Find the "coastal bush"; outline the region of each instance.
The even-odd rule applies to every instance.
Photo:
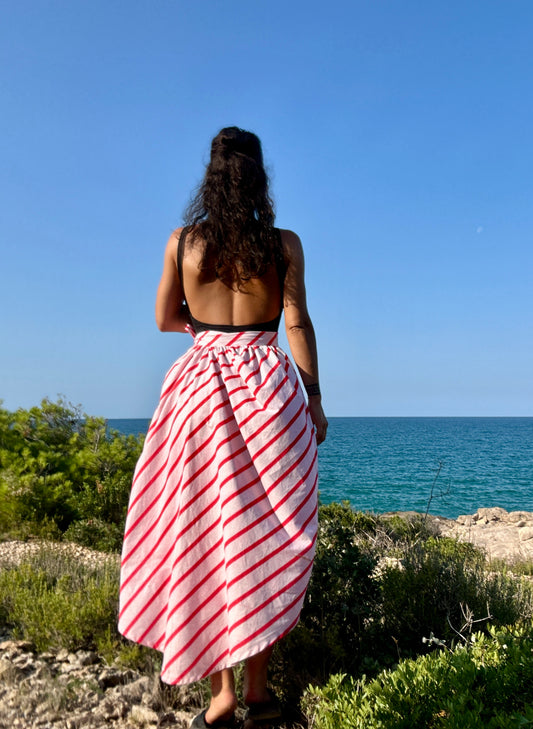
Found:
[[[374,680],[356,679],[342,674],[332,675],[324,688],[309,687],[303,701],[304,710],[312,729],[512,729],[533,725],[533,626],[529,625],[502,630],[491,629],[488,635],[480,633],[473,634],[467,645],[460,645],[453,651],[444,650],[414,659],[402,660],[395,669],[382,671]]]
[[[378,560],[370,550],[357,544],[357,531],[373,528],[373,518],[353,511],[348,504],[333,504],[320,507],[315,560],[311,579],[298,626],[276,646],[272,664],[272,678],[275,685],[279,685],[284,699],[289,706],[298,706],[301,694],[309,682],[324,683],[332,672],[339,671],[356,673],[370,650],[368,629],[379,612],[379,586],[373,575]]]
[[[71,651],[84,649],[96,651],[108,661],[148,672],[160,669],[160,653],[128,642],[117,631],[118,591],[118,560],[110,556],[90,564],[81,563],[79,556],[58,549],[51,545],[43,545],[35,554],[28,556],[19,564],[7,562],[0,563],[0,630],[10,632],[14,637],[30,641],[40,651],[64,648]]]
[[[465,640],[475,630],[486,629],[490,619],[497,626],[526,621],[532,617],[533,596],[531,584],[502,572],[488,571],[483,555],[471,545],[446,538],[436,538],[421,520],[410,518],[402,525],[400,515],[393,519],[354,512],[348,504],[331,504],[320,508],[315,566],[298,626],[278,646],[273,664],[275,681],[279,681],[290,704],[297,704],[305,683],[324,684],[332,673],[341,673],[353,676],[373,675],[396,664],[400,658],[410,658],[433,651],[437,644],[452,646]]]
[[[0,515],[0,528],[4,536],[25,537],[29,534],[58,538],[78,522],[84,524],[77,529],[72,528],[68,537],[100,549],[119,549],[134,468],[142,447],[142,439],[107,430],[105,419],[86,416],[81,410],[60,398],[55,404],[45,398],[39,407],[11,412],[0,407],[0,494],[3,500]],[[107,525],[102,536],[102,524]]]
[[[312,639],[315,665],[319,660],[320,674],[323,678],[343,666],[345,670],[352,670],[357,666],[364,648],[365,628],[373,618],[379,603],[379,587],[373,576],[377,563],[377,557],[368,549],[359,545],[356,537],[359,530],[368,528],[366,515],[355,512],[346,505],[332,504],[320,507],[315,561],[308,591],[301,617],[301,621],[307,632],[307,637]]]
[[[430,537],[416,546],[403,550],[395,563],[384,566],[380,581],[382,601],[381,637],[386,641],[393,639],[397,650],[408,655],[420,653],[422,639],[432,633],[449,642],[459,639],[459,634],[470,633],[475,625],[478,629],[489,621],[499,625],[513,624],[520,620],[532,618],[532,593],[530,585],[500,572],[488,572],[483,555],[471,545],[444,537]]]
[[[109,640],[109,627],[116,623],[117,590],[118,580],[117,565],[107,562],[98,567],[90,568],[80,565],[77,559],[44,550],[39,555],[16,567],[4,567],[0,574],[0,616],[4,625],[11,628],[15,636],[29,640],[41,651],[52,648],[83,649],[98,649]]]
[[[289,706],[297,707],[303,690],[310,683],[323,686],[327,700],[332,700],[332,674],[352,675],[351,689],[342,700],[342,712],[355,698],[354,686],[361,675],[377,676],[382,669],[397,665],[399,658],[412,658],[423,652],[428,659],[450,654],[455,644],[475,645],[470,633],[487,622],[474,622],[490,613],[499,625],[531,616],[531,583],[498,573],[485,573],[479,553],[468,545],[431,537],[403,543],[399,536],[390,539],[392,558],[382,552],[383,539],[381,531],[388,528],[376,516],[355,514],[347,505],[334,504],[320,508],[315,568],[299,625],[277,646],[272,665],[272,684]],[[127,642],[117,633],[118,556],[93,554],[90,565],[80,562],[80,557],[68,554],[68,545],[44,545],[39,553],[16,566],[6,561],[0,565],[0,628],[32,641],[39,648],[95,649],[108,660],[152,672],[160,665],[160,654]],[[374,552],[371,545],[374,527],[380,547]],[[469,608],[473,605],[481,613],[472,616]],[[436,646],[447,646],[446,653],[436,651]],[[332,729],[337,725],[324,723],[324,729]],[[82,528],[77,521],[69,529]],[[102,540],[107,526],[102,522]],[[427,726],[453,726],[435,723]]]
[[[73,542],[105,552],[119,551],[122,543],[124,531],[122,523],[110,523],[101,519],[95,518],[90,518],[76,521],[71,524],[63,535],[64,540]]]

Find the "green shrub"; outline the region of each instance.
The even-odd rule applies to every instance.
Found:
[[[441,651],[413,660],[402,660],[395,670],[385,670],[372,681],[358,680],[341,675],[332,676],[324,688],[309,687],[303,702],[310,726],[316,729],[476,729],[533,726],[533,630],[531,622],[528,626],[511,630],[491,630],[489,635],[475,634],[467,646],[460,645],[453,652]]]
[[[422,514],[414,513],[409,513],[404,515],[397,514],[381,517],[380,522],[382,529],[386,532],[393,543],[414,544],[433,535],[432,531],[428,523]]]
[[[122,544],[124,531],[122,525],[108,522],[98,518],[91,518],[74,522],[69,526],[64,535],[65,540],[78,543],[96,550],[107,552],[115,552],[120,551]]]
[[[449,641],[458,637],[456,633],[471,630],[473,621],[488,619],[498,625],[512,624],[523,618],[532,617],[532,601],[531,588],[502,573],[488,572],[484,556],[471,545],[446,538],[429,538],[415,546],[404,550],[398,563],[384,567],[381,577],[382,611],[382,635],[386,642],[393,638],[398,649],[411,654],[420,652],[422,639],[433,633]]]
[[[49,536],[59,536],[79,522],[85,525],[70,531],[69,538],[80,539],[86,544],[92,520],[96,520],[93,532],[98,535],[98,546],[116,550],[121,544],[116,535],[123,530],[133,472],[142,447],[143,439],[107,430],[105,419],[85,416],[79,407],[72,406],[60,398],[56,404],[44,399],[40,406],[12,413],[0,408],[0,529],[4,536],[24,536],[25,532],[43,534],[44,525]],[[105,524],[109,525],[107,535],[103,534]]]
[[[451,646],[472,632],[486,626],[489,613],[493,623],[500,626],[531,618],[533,601],[531,584],[500,572],[488,572],[483,555],[471,545],[433,536],[422,520],[410,519],[402,526],[401,517],[387,518],[354,512],[348,504],[331,504],[320,508],[316,558],[312,576],[299,624],[277,647],[273,663],[273,680],[282,685],[285,696],[291,705],[297,705],[305,683],[324,684],[333,672],[354,676],[375,675],[381,670],[395,665],[401,657],[412,657],[433,650],[432,634]]]
[[[314,647],[315,660],[320,659],[320,674],[324,677],[341,666],[354,670],[360,660],[365,627],[372,620],[379,602],[379,588],[372,576],[377,563],[377,557],[358,544],[356,535],[365,517],[344,506],[332,504],[320,508],[315,562],[306,600],[300,620],[316,643]]]
[[[118,567],[116,563],[108,561],[98,567],[90,568],[81,566],[76,558],[44,549],[41,553],[16,567],[4,567],[0,573],[0,617],[5,626],[10,627],[16,636],[29,640],[40,650],[63,647],[72,650],[84,648],[98,649],[100,642],[109,641],[109,627],[115,626],[118,597]]]
[[[369,649],[367,628],[379,610],[379,587],[373,575],[377,560],[370,551],[357,545],[357,530],[363,523],[365,529],[373,526],[373,519],[356,513],[348,505],[331,504],[319,508],[319,526],[314,567],[306,598],[298,625],[277,647],[273,662],[272,674],[274,681],[282,684],[285,697],[290,704],[297,705],[302,691],[310,681],[324,682],[333,671],[356,672]]]
[[[162,658],[158,652],[127,641],[117,631],[118,592],[118,559],[104,554],[92,565],[81,563],[79,557],[68,553],[61,545],[44,545],[41,549],[18,565],[6,563],[0,565],[0,631],[8,630],[16,637],[31,641],[39,651],[65,648],[72,651],[82,649],[96,650],[105,660],[150,673],[159,672]]]

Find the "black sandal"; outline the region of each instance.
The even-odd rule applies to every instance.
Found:
[[[245,716],[245,720],[252,720],[257,724],[273,722],[279,721],[282,717],[281,707],[279,701],[273,691],[267,688],[267,690],[271,698],[267,701],[250,704]]]
[[[206,722],[205,716],[207,712],[207,708],[194,718],[190,726],[190,729],[235,729],[236,724],[234,715],[228,719],[220,719],[210,723]]]

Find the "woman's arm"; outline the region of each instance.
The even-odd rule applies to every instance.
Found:
[[[300,374],[304,386],[318,385],[319,381],[317,349],[314,329],[307,308],[304,275],[304,257],[301,242],[298,236],[290,231],[282,231],[282,238],[285,258],[287,265],[284,287],[284,312],[286,332],[291,352]],[[325,438],[328,424],[321,403],[321,394],[309,396],[308,400],[311,417],[316,429],[317,443],[323,442]]]
[[[186,325],[190,323],[188,310],[184,302],[184,289],[178,275],[176,255],[179,236],[182,229],[178,228],[170,237],[165,250],[163,270],[156,297],[155,313],[156,323],[160,331],[186,332]]]

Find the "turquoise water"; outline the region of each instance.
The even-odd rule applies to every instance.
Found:
[[[425,511],[429,507],[429,512],[453,518],[460,514],[473,513],[479,506],[500,506],[506,509],[533,511],[533,418],[331,418],[327,441],[319,449],[319,487],[321,502],[348,500],[356,509],[379,512],[405,510]],[[108,420],[109,426],[125,433],[146,433],[150,420],[137,420]]]

